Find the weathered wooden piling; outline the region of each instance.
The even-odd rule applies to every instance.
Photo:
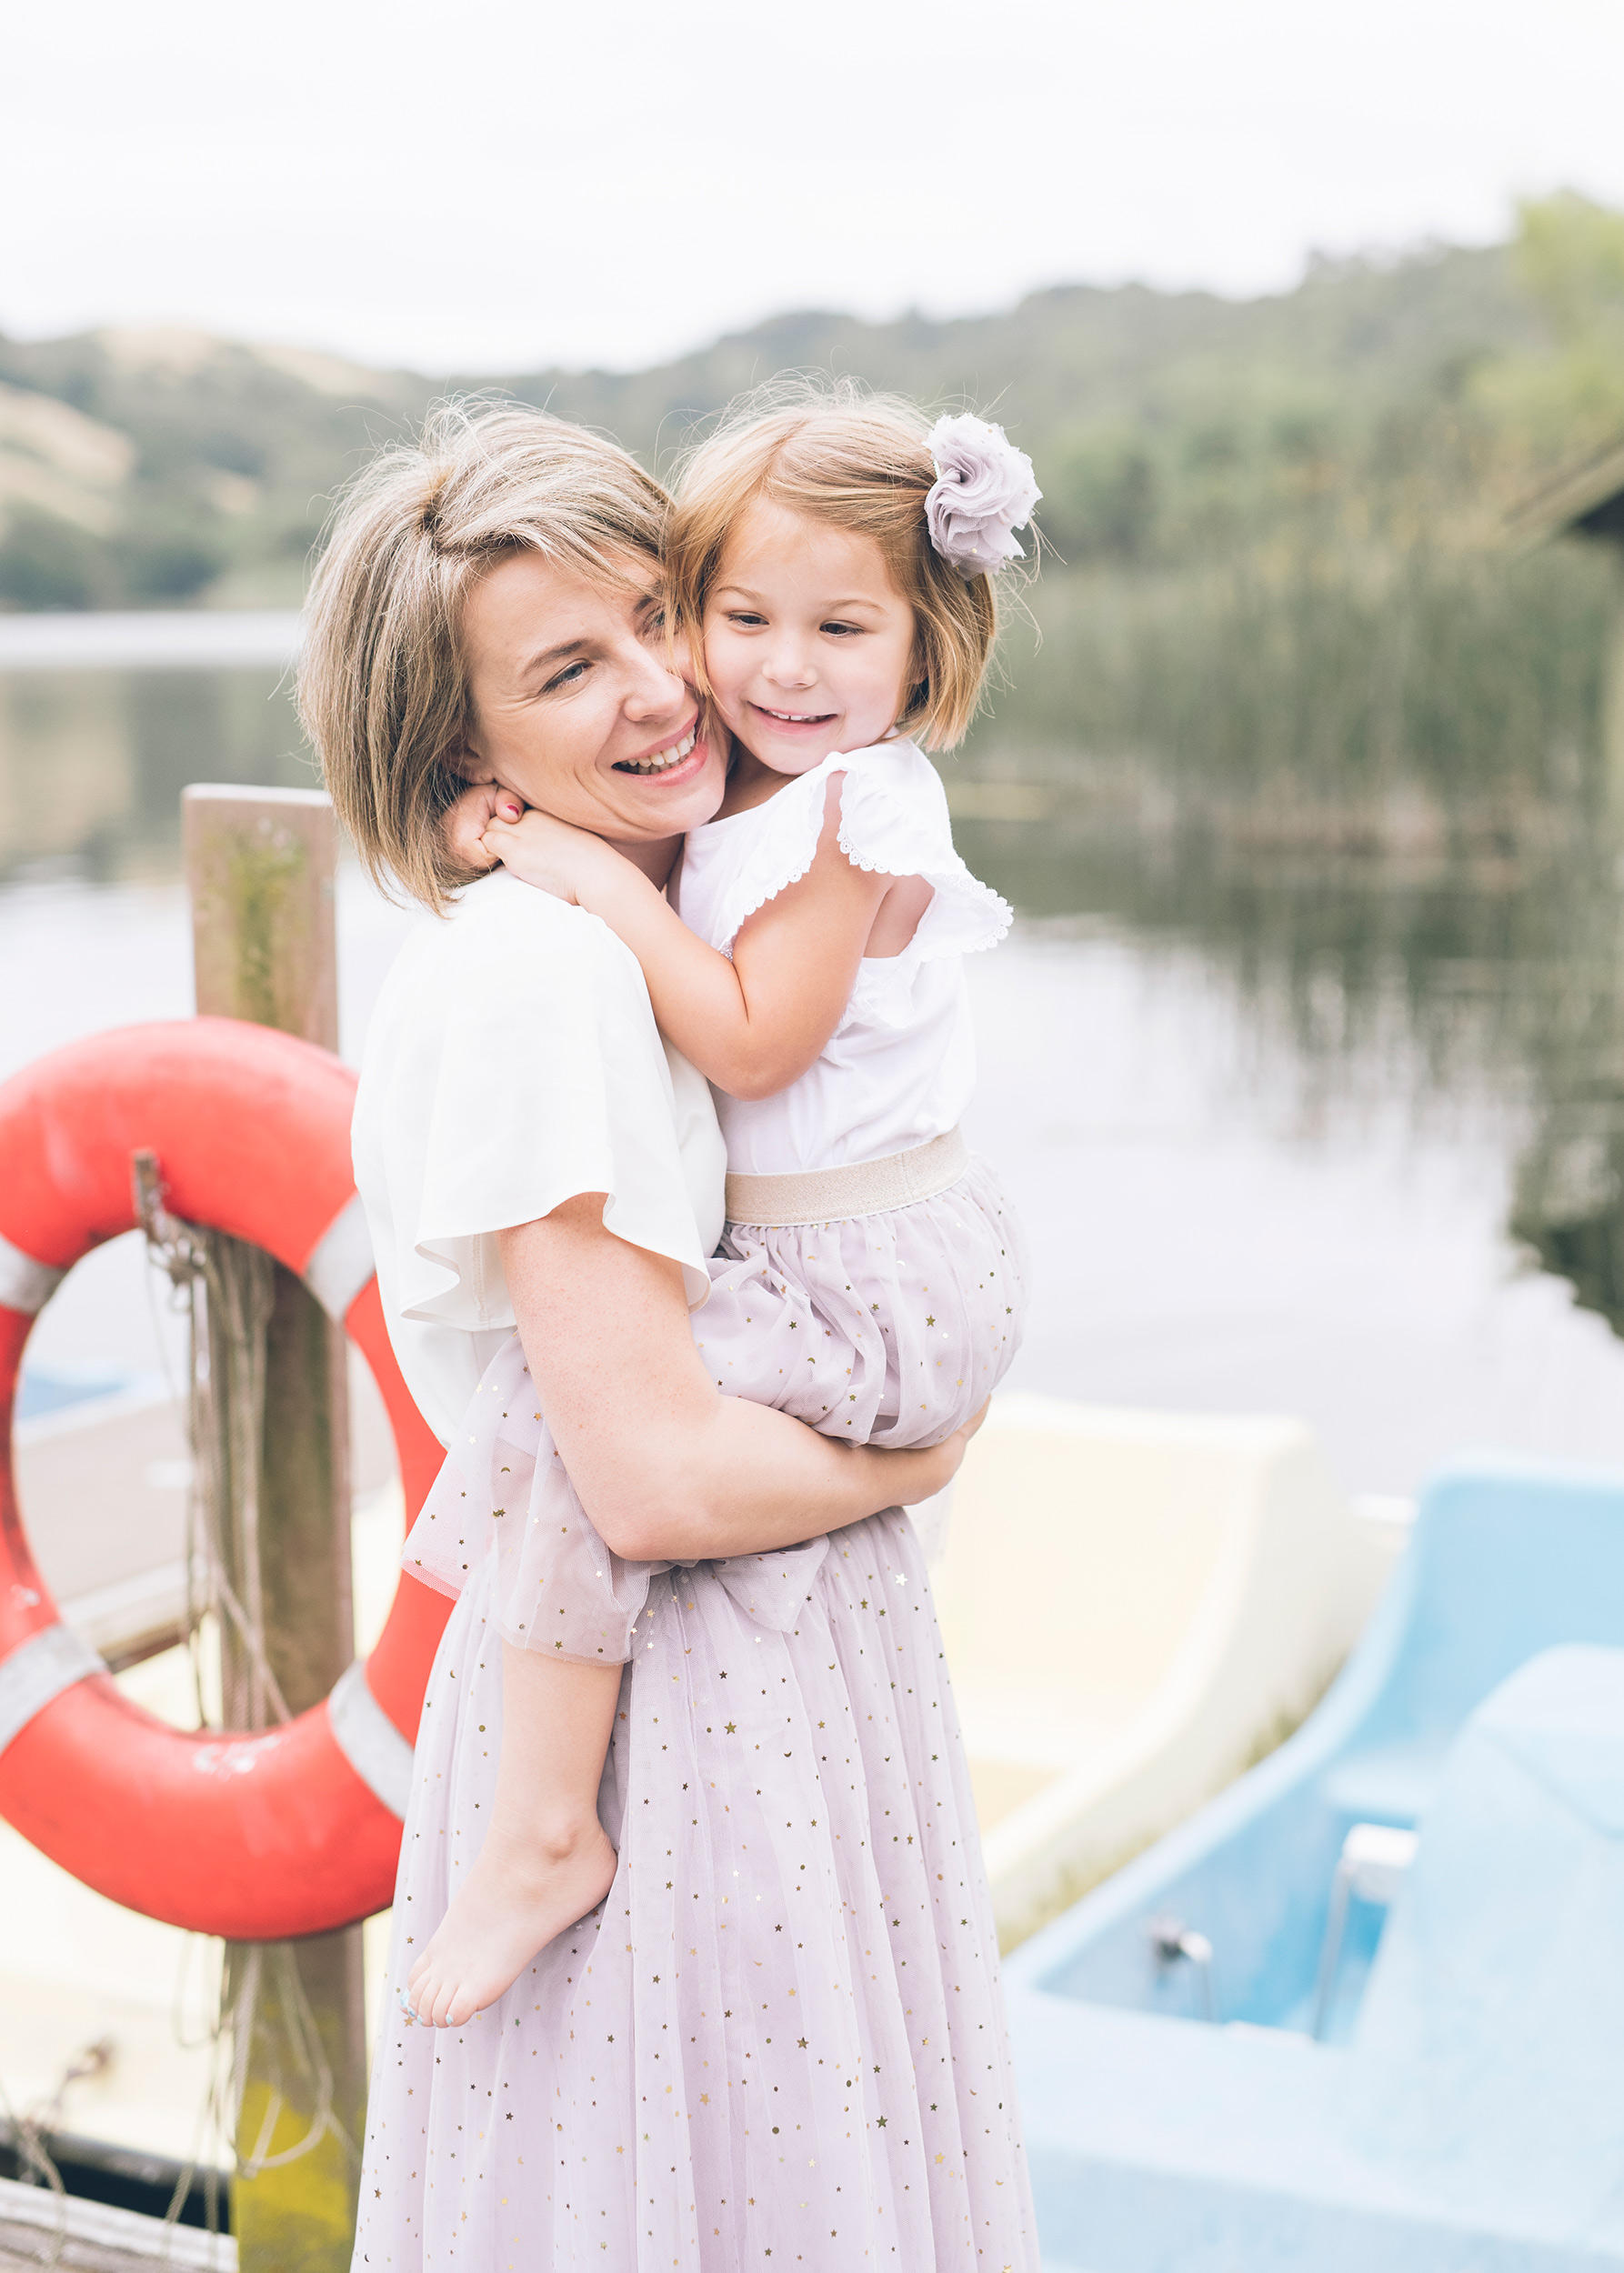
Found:
[[[236,2180],[232,2221],[245,2273],[348,2273],[354,2228],[366,2076],[360,1928],[256,1950],[227,1949],[228,1998],[252,1986],[253,2026],[236,2059],[244,2084],[237,2137],[238,2157],[260,2168]],[[256,1567],[227,1570],[239,1601],[252,1601],[264,1634],[265,1666],[256,1666],[237,1635],[222,1632],[226,1724],[252,1726],[267,1718],[266,1670],[291,1713],[320,1702],[353,1657],[346,1337],[292,1272],[269,1263],[261,1437],[256,1494]],[[196,1011],[264,1023],[334,1049],[338,1042],[334,893],[337,835],[329,800],[319,793],[196,785],[183,792],[183,836],[194,922]],[[297,2158],[276,2161],[307,2137],[321,2112],[316,2078],[324,2066],[331,2078],[332,2128]],[[211,1367],[221,1385],[233,1360],[223,1319],[210,1317]],[[264,1272],[256,1257],[240,1283]]]

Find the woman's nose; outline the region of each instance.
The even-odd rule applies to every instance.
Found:
[[[627,699],[627,714],[640,720],[653,721],[681,710],[691,699],[684,679],[663,651],[657,654],[645,649],[640,652],[637,675]]]

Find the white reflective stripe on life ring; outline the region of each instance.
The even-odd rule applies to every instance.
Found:
[[[43,1264],[0,1236],[0,1307],[25,1316],[34,1316],[43,1308],[65,1275],[63,1269]]]
[[[399,1819],[405,1820],[411,1791],[414,1749],[372,1695],[362,1661],[356,1660],[340,1677],[326,1702],[335,1738],[346,1760],[377,1799]]]
[[[358,1193],[339,1211],[311,1253],[302,1275],[305,1283],[332,1320],[342,1325],[353,1302],[376,1273],[372,1246],[363,1202]]]
[[[70,1627],[59,1622],[33,1635],[0,1663],[0,1753],[4,1752],[28,1724],[59,1695],[83,1678],[109,1670],[102,1657]]]

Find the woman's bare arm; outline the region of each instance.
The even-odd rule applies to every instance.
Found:
[[[588,1516],[610,1550],[629,1559],[698,1559],[782,1547],[894,1506],[917,1504],[945,1486],[957,1470],[973,1426],[929,1450],[887,1451],[834,1443],[787,1415],[718,1392],[696,1346],[678,1265],[615,1237],[603,1227],[604,1195],[580,1195],[543,1218],[499,1234],[503,1265],[525,1353],[560,1456]]]

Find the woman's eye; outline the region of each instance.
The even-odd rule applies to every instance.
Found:
[[[580,676],[584,676],[588,666],[585,662],[577,662],[567,666],[546,684],[543,691],[548,693],[554,692],[577,682]]]

